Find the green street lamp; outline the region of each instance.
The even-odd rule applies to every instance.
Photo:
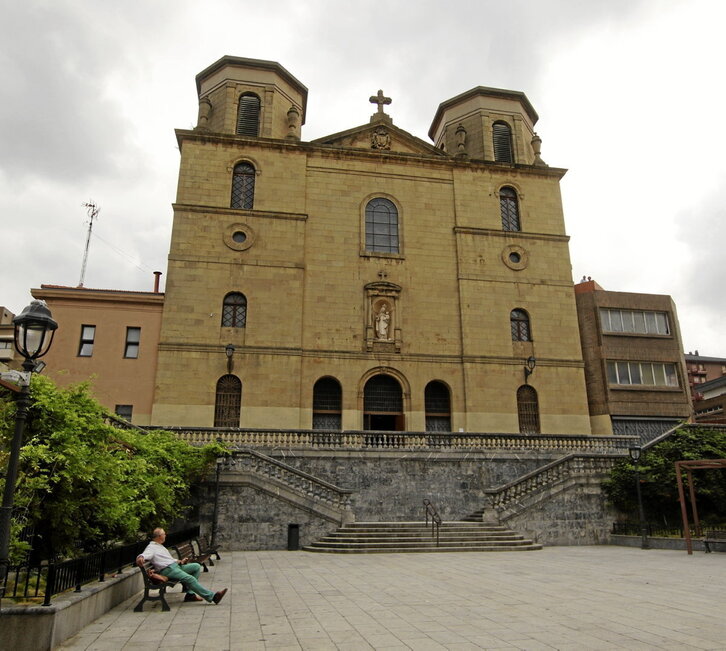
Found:
[[[44,301],[34,300],[18,315],[13,318],[14,330],[14,344],[17,351],[24,359],[22,366],[23,371],[20,375],[15,426],[5,480],[0,517],[0,586],[3,596],[9,565],[9,550],[11,519],[22,438],[30,403],[30,376],[39,364],[36,360],[48,352],[58,325]]]

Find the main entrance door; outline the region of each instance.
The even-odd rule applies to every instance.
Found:
[[[403,411],[403,398],[401,386],[392,376],[382,374],[374,376],[367,381],[364,390],[364,429],[380,431],[405,431],[405,419]]]

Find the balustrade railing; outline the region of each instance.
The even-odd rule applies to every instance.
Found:
[[[235,452],[225,465],[225,469],[232,472],[241,471],[248,471],[263,477],[277,481],[287,486],[294,491],[335,508],[344,509],[348,507],[349,502],[352,491],[334,485],[328,482],[254,450],[244,449]]]
[[[519,504],[526,497],[571,477],[607,473],[621,457],[611,455],[586,455],[570,454],[564,457],[526,474],[515,480],[502,486],[483,491],[489,496],[492,507],[500,512],[513,505]]]
[[[305,449],[416,450],[488,451],[501,449],[511,451],[544,451],[598,453],[621,452],[625,455],[635,439],[631,436],[602,436],[551,434],[461,433],[366,431],[343,431],[221,428],[165,427],[193,445],[201,445],[219,440],[228,445],[236,447],[272,449],[301,448]],[[146,429],[162,429],[155,427]]]

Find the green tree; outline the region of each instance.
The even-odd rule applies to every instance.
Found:
[[[642,453],[639,463],[642,495],[646,519],[650,522],[662,523],[672,527],[681,524],[681,516],[674,462],[683,460],[726,459],[726,430],[690,426],[678,429],[668,438]],[[726,469],[714,470],[697,470],[693,472],[699,514],[704,522],[726,523]],[[637,502],[635,486],[634,464],[629,460],[617,463],[610,476],[602,485],[610,502],[622,513],[637,520]]]
[[[12,547],[15,560],[24,548],[16,537],[23,526],[33,527],[48,554],[71,556],[78,553],[79,547],[92,548],[111,540],[131,541],[137,538],[139,531],[172,521],[185,512],[192,485],[204,477],[224,449],[216,443],[197,449],[167,432],[117,428],[109,424],[106,411],[91,395],[86,382],[63,390],[57,387],[47,378],[34,375],[31,387],[32,400],[21,451],[19,476],[15,494]],[[15,403],[11,399],[0,402],[0,438],[3,450],[7,450],[14,425]],[[5,452],[0,464],[4,467],[8,456]]]

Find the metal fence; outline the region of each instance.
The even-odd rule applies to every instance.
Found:
[[[684,538],[684,531],[682,526],[670,527],[662,524],[646,523],[646,535],[650,537],[667,537]],[[642,532],[640,523],[631,521],[614,522],[611,533],[615,535],[624,535],[641,536]],[[701,530],[724,530],[726,533],[726,524],[716,526],[710,526],[702,525]],[[691,527],[690,532],[693,537],[701,535],[694,527]]]
[[[120,573],[125,566],[134,564],[136,558],[145,548],[149,541],[139,541],[134,543],[112,547],[74,559],[58,562],[47,562],[35,565],[26,564],[10,567],[1,593],[4,597],[18,599],[43,598],[43,606],[50,606],[52,596],[72,589],[79,593],[83,584],[95,581],[103,582],[107,574]],[[199,526],[167,534],[166,545],[171,546],[199,536]]]

